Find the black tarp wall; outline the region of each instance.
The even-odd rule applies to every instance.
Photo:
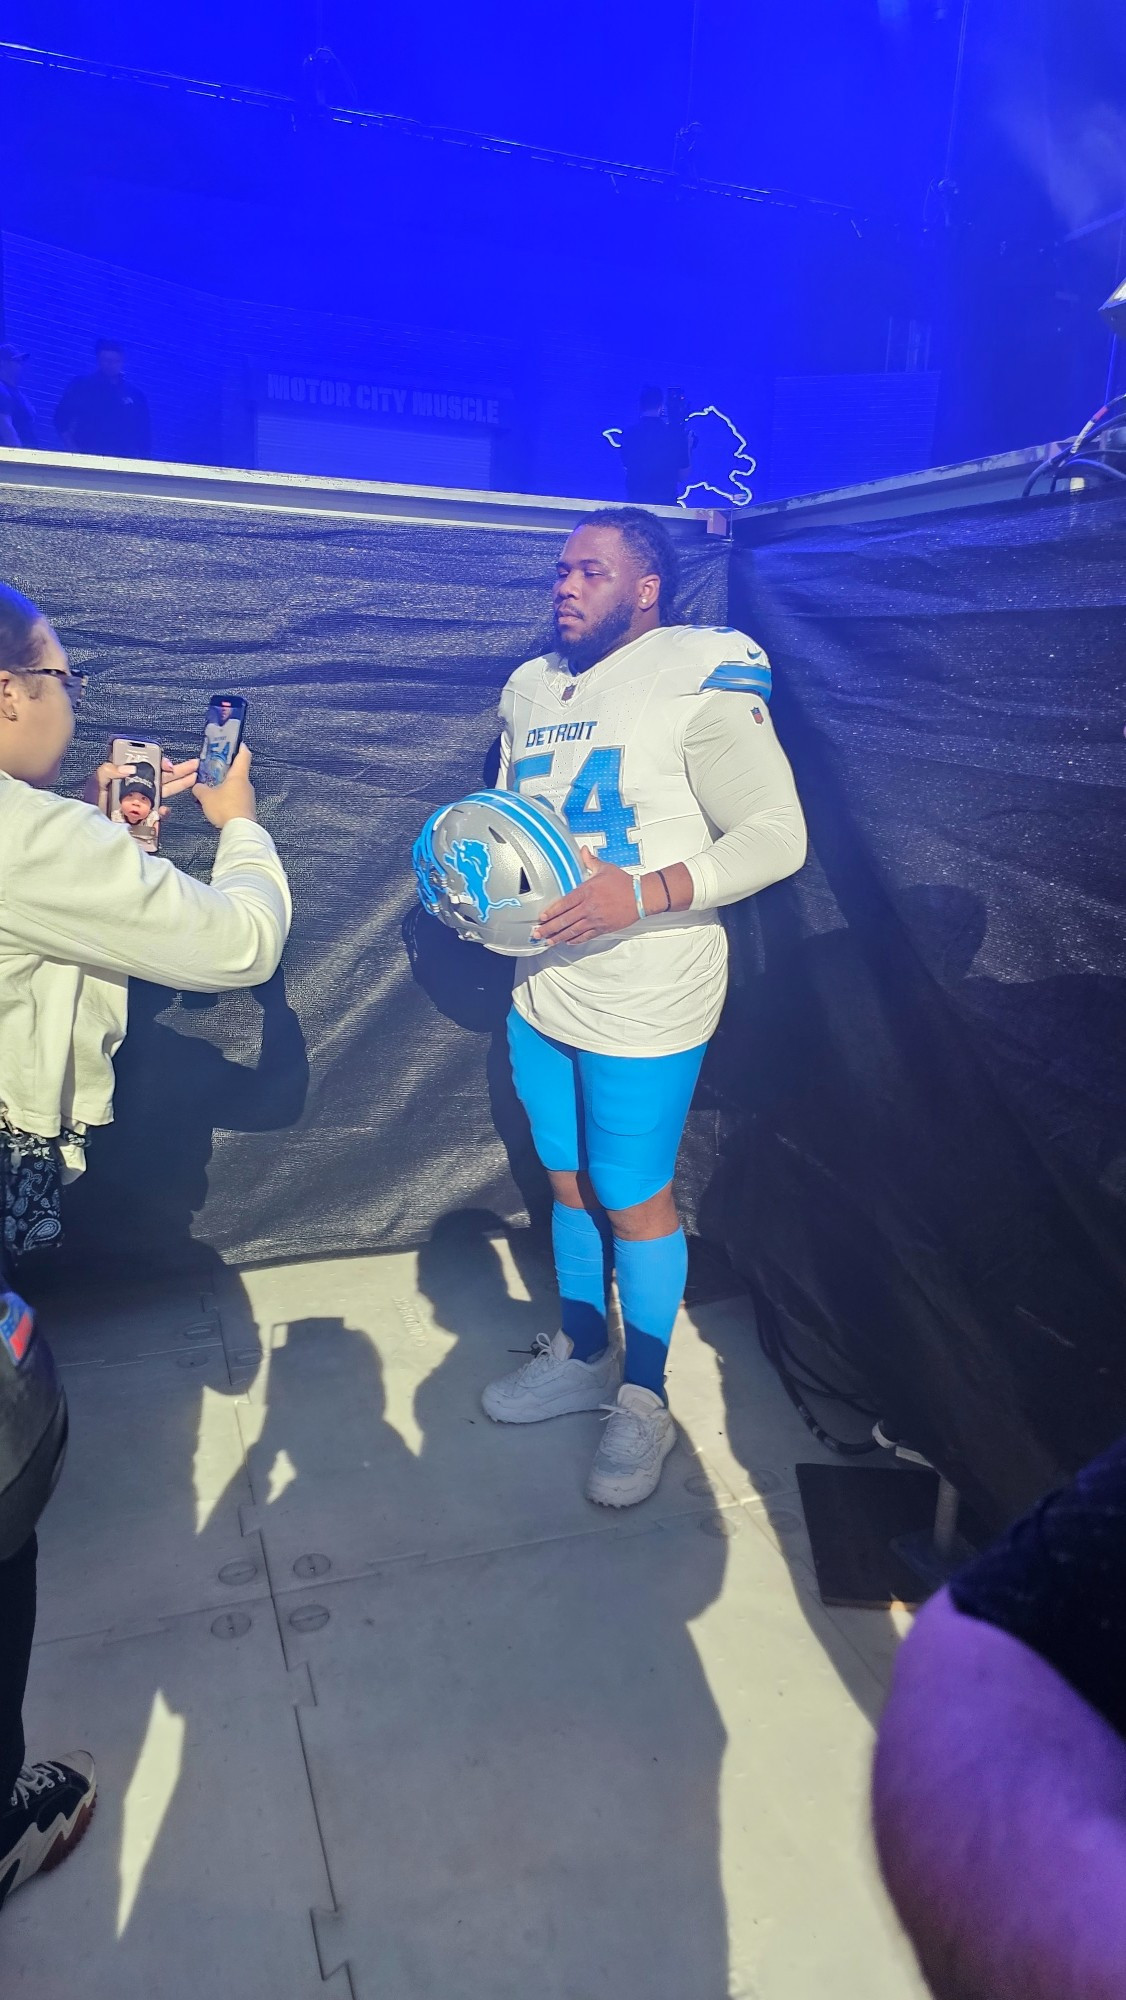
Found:
[[[1126,501],[1064,498],[805,532],[739,550],[732,576],[732,620],[753,630],[775,660],[775,718],[796,768],[814,851],[804,874],[740,910],[736,930],[753,975],[733,993],[724,1030],[722,1160],[701,1220],[772,1300],[794,1340],[860,1370],[879,1402],[994,1521],[1016,1512],[1126,1428],[1126,873],[1121,852],[1126,821]]]

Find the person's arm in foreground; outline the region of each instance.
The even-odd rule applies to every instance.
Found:
[[[877,1746],[873,1792],[876,1839],[886,1882],[933,1992],[942,2000],[1126,2000],[1126,1675],[1126,1450],[1120,1445],[1034,1513],[927,1606],[901,1651]]]
[[[187,990],[204,991],[261,984],[277,969],[292,913],[287,883],[269,834],[256,823],[249,752],[244,749],[220,787],[197,786],[196,796],[220,838],[209,885],[181,873],[170,862],[145,855],[139,844],[90,807],[54,799],[55,809],[23,824],[13,851],[6,856],[2,922],[10,935],[27,937],[39,952]]]

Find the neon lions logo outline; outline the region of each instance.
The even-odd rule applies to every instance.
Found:
[[[697,462],[693,467],[694,475],[678,496],[676,504],[682,508],[705,505],[705,495],[725,506],[740,508],[747,506],[754,499],[749,481],[757,468],[757,461],[748,448],[748,442],[731,419],[714,403],[688,413],[685,419],[686,430],[695,423],[703,427],[702,434],[696,433]],[[613,449],[622,449],[622,426],[603,429],[602,436]]]
[[[685,423],[689,428],[694,422],[706,425],[702,438],[697,438],[699,463],[693,465],[693,475],[676,502],[681,507],[704,504],[702,500],[693,501],[693,495],[709,495],[727,505],[740,508],[749,504],[754,497],[749,482],[756,469],[757,461],[747,447],[747,440],[728,416],[713,404],[689,413]]]
[[[492,857],[483,841],[466,838],[451,844],[447,864],[448,868],[461,879],[465,899],[469,901],[482,923],[486,923],[491,912],[508,907],[519,907],[519,897],[493,900],[488,893],[487,884],[492,868]]]

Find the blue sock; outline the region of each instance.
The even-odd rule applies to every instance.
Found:
[[[687,1274],[687,1242],[682,1228],[667,1237],[644,1241],[614,1240],[614,1257],[626,1339],[624,1381],[649,1389],[664,1399],[664,1374],[670,1338],[683,1297]]]
[[[607,1344],[607,1289],[608,1225],[603,1217],[603,1225],[585,1209],[574,1209],[556,1201],[553,1208],[552,1227],[553,1250],[561,1301],[561,1328],[574,1344],[574,1358],[585,1361],[602,1352]]]

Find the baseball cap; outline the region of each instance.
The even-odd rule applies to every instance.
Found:
[[[29,358],[28,352],[18,347],[16,343],[6,341],[0,343],[0,359],[11,361],[15,360],[22,361]]]
[[[141,762],[136,765],[134,775],[121,781],[120,795],[122,799],[131,794],[140,793],[151,803],[155,805],[156,795],[155,772],[153,766],[147,762]]]

